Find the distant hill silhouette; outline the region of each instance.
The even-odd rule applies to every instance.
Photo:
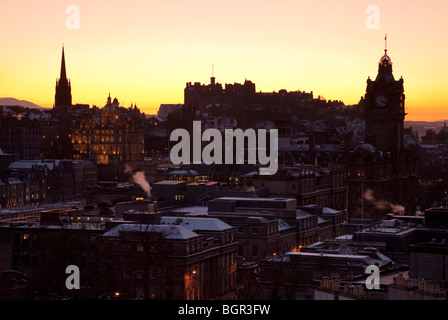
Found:
[[[0,98],[0,106],[20,106],[33,109],[45,110],[48,109],[40,106],[28,101],[15,99],[16,98]]]

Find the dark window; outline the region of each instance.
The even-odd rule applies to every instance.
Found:
[[[237,250],[237,256],[241,256],[239,257],[243,256],[243,247],[242,245],[238,245]]]
[[[253,247],[252,245],[252,255],[253,257],[257,257],[258,255],[258,246],[254,245]]]

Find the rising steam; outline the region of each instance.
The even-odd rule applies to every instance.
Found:
[[[138,184],[143,190],[147,195],[149,200],[151,199],[151,189],[150,185],[147,180],[144,171],[134,171],[130,165],[126,164],[125,165],[125,171],[123,172],[130,174],[131,177],[134,183]]]
[[[405,213],[405,209],[406,208],[401,205],[392,203],[388,201],[384,200],[376,200],[374,196],[373,195],[373,190],[369,189],[367,189],[364,194],[364,199],[373,203],[376,208],[380,210],[384,210],[388,209],[392,211],[392,213],[402,214]]]

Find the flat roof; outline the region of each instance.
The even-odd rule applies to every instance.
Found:
[[[188,215],[207,215],[208,213],[208,206],[190,206],[188,207],[184,207],[176,208],[169,211],[171,212],[175,212],[184,213]]]
[[[161,225],[179,225],[191,230],[216,231],[220,231],[232,229],[233,227],[217,218],[199,217],[175,217],[165,216],[161,218]]]
[[[216,185],[219,183],[216,181],[206,181],[202,182],[198,181],[199,182],[193,182],[188,184],[188,186],[205,185]]]
[[[182,184],[186,184],[186,181],[170,180],[164,180],[160,181],[157,182],[151,184],[153,185],[171,185]]]
[[[358,234],[363,234],[361,233],[368,234],[389,234],[402,235],[413,232],[418,229],[416,228],[412,228],[408,227],[402,228],[398,227],[376,227],[378,228],[364,230],[366,232],[360,231],[355,232]],[[423,228],[419,228],[420,231]]]
[[[262,201],[266,202],[271,201],[277,201],[281,202],[292,201],[296,201],[296,199],[294,198],[268,198],[264,197],[260,198],[252,197],[219,197],[212,200],[224,200],[235,201],[239,200],[250,201]]]
[[[324,214],[333,214],[342,213],[342,211],[341,210],[337,210],[327,207],[323,207],[323,210],[322,210]]]
[[[201,236],[191,230],[179,225],[159,225],[125,224],[121,224],[111,229],[103,234],[103,236],[108,237],[119,237],[120,232],[140,232],[145,233],[156,232],[160,232],[164,234],[166,239],[188,239],[193,238]]]
[[[369,256],[364,255],[360,255],[340,254],[324,253],[306,252],[289,252],[288,254],[290,255],[301,256],[318,257],[323,256],[321,257],[340,258],[348,258],[362,260],[370,258]]]

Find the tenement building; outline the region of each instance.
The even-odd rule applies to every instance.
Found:
[[[119,225],[104,233],[99,261],[103,269],[100,285],[104,292],[117,293],[122,297],[128,299],[141,297],[147,299],[203,300],[208,299],[230,299],[235,297],[236,291],[236,255],[237,245],[234,228],[218,219],[202,218],[193,218],[161,217],[160,224],[142,224],[136,223]]]

